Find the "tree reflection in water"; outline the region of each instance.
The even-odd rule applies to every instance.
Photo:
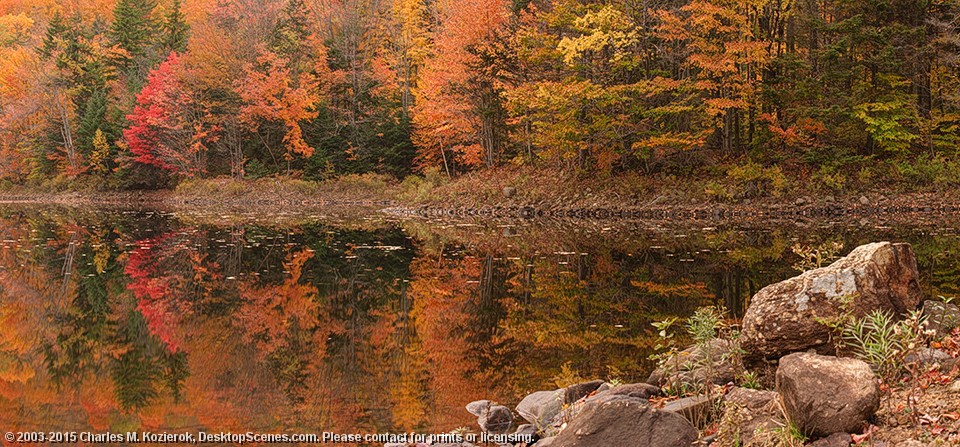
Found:
[[[797,241],[811,243],[841,237],[846,251],[863,242],[890,238],[914,243],[927,293],[957,293],[960,239],[955,232],[917,228],[745,228],[597,231],[531,226],[505,232],[500,228],[362,219],[282,227],[188,222],[154,212],[101,212],[91,215],[68,211],[20,210],[4,212],[0,222],[0,425],[18,430],[239,430],[334,431],[449,430],[474,423],[462,405],[484,397],[512,405],[526,393],[579,377],[642,381],[652,366],[647,358],[657,340],[650,322],[690,314],[698,305],[722,305],[738,316],[758,288],[795,274],[790,246]]]

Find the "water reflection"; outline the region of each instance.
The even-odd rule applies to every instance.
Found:
[[[393,223],[372,218],[283,227],[198,222],[154,212],[77,212],[7,209],[0,219],[0,425],[18,430],[232,430],[339,431],[448,430],[473,423],[462,407],[471,400],[488,397],[511,405],[528,392],[577,377],[641,380],[652,367],[647,357],[657,340],[650,322],[688,314],[700,305],[721,305],[740,315],[748,298],[760,287],[795,274],[791,244],[842,240],[846,251],[863,242],[885,239],[913,242],[928,294],[956,295],[960,277],[960,239],[954,230],[897,227],[763,228],[697,228],[693,229],[504,227],[410,221]]]

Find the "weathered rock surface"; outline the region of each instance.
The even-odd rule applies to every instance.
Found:
[[[852,441],[852,437],[849,433],[835,433],[810,443],[807,447],[849,447]]]
[[[622,396],[626,396],[645,400],[655,396],[658,396],[662,393],[659,387],[646,383],[636,383],[634,384],[624,384],[601,391],[594,395],[587,398],[588,403],[597,399],[603,398],[605,396],[611,396],[615,395]]]
[[[869,365],[861,360],[818,355],[811,353],[794,353],[782,358],[776,373],[776,386],[788,418],[807,435],[817,437],[827,436],[837,432],[859,433],[880,406],[880,392],[878,382]]]
[[[513,415],[508,407],[501,405],[492,405],[478,417],[478,424],[482,430],[492,433],[505,433],[511,428],[513,421]]]
[[[554,445],[554,441],[557,437],[547,437],[541,439],[534,444],[537,447],[551,447]]]
[[[631,398],[646,401],[651,397],[660,395],[661,391],[658,387],[644,383],[628,384],[611,387],[605,383],[598,388],[596,393],[575,401],[567,401],[562,410],[554,418],[549,427],[541,432],[550,435],[555,433],[563,424],[571,421],[575,418],[588,406],[625,398]]]
[[[569,404],[575,402],[597,390],[605,383],[601,380],[593,380],[595,381],[584,382],[569,386],[564,389],[564,403]]]
[[[647,383],[659,386],[697,386],[708,382],[720,385],[733,381],[737,375],[743,371],[743,366],[739,361],[739,356],[732,355],[736,345],[728,339],[713,339],[702,345],[695,345],[680,352],[653,371],[647,379]]]
[[[711,418],[711,414],[716,401],[705,395],[691,396],[668,402],[664,405],[661,411],[676,413],[684,417],[698,428],[702,428],[706,427]]]
[[[480,416],[489,409],[490,406],[494,405],[493,401],[487,400],[480,400],[469,403],[465,406],[468,412],[475,416]]]
[[[927,318],[928,328],[936,331],[937,338],[942,338],[955,328],[960,325],[960,307],[954,304],[940,301],[926,300],[923,304],[923,313]]]
[[[942,364],[953,359],[949,354],[939,349],[925,348],[921,348],[916,351],[910,353],[904,356],[903,361],[906,363],[918,363],[923,366],[935,364]]]
[[[652,407],[644,400],[623,396],[608,401],[586,405],[583,411],[550,443],[550,447],[638,447],[673,447],[688,446],[698,438],[698,433],[692,424],[679,414],[661,411]]]
[[[863,316],[875,310],[891,311],[898,315],[917,308],[922,294],[918,282],[918,272],[915,257],[909,244],[878,242],[857,247],[847,256],[826,267],[808,271],[796,277],[762,288],[752,299],[743,319],[741,345],[747,356],[774,358],[790,353],[815,348],[823,352],[828,348],[829,329],[817,319],[836,317],[842,307],[842,296],[853,296],[850,309],[856,317]]]
[[[513,415],[509,408],[495,403],[488,400],[477,400],[466,405],[467,411],[478,417],[478,424],[483,431],[494,433],[505,433],[512,425],[513,419]]]
[[[577,384],[551,391],[539,391],[526,396],[517,406],[517,412],[542,434],[553,434],[562,423],[570,420],[583,406],[584,401],[610,390],[610,386],[601,379]]]
[[[537,429],[531,424],[522,424],[515,430],[514,434],[519,435],[534,435],[537,433]]]
[[[549,426],[553,420],[561,411],[563,406],[565,393],[564,389],[549,391],[538,391],[524,397],[516,408],[517,413],[524,419],[537,428],[542,429]]]
[[[784,425],[782,414],[778,403],[779,395],[773,391],[764,391],[741,388],[732,388],[724,398],[723,413],[717,438],[719,445],[748,447],[753,446],[753,440],[757,431],[770,432]]]

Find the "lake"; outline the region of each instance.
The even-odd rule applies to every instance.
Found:
[[[733,318],[742,315],[750,296],[763,286],[798,274],[796,246],[841,246],[840,255],[863,243],[882,240],[911,242],[917,255],[923,290],[929,295],[957,295],[960,282],[960,234],[950,219],[841,222],[658,222],[433,220],[397,217],[374,210],[332,210],[312,215],[285,211],[190,212],[110,209],[100,210],[4,206],[0,211],[0,427],[10,430],[169,430],[321,432],[447,431],[463,426],[476,430],[475,418],[463,409],[466,402],[489,398],[513,407],[526,393],[581,379],[645,380],[659,338],[652,322],[689,315],[699,306],[724,306]]]

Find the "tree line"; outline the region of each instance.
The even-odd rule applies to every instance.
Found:
[[[377,172],[399,176],[433,168],[448,176],[508,164],[531,164],[557,170],[607,174],[629,171],[686,175],[733,163],[789,167],[837,188],[854,172],[863,182],[890,173],[921,178],[926,170],[957,167],[960,120],[960,0],[265,0],[43,0],[29,4],[0,0],[0,175],[8,183],[70,182],[80,178],[109,187],[159,187],[183,177],[231,176],[238,179],[284,174],[317,180],[347,173]],[[871,168],[881,161],[890,171]]]

